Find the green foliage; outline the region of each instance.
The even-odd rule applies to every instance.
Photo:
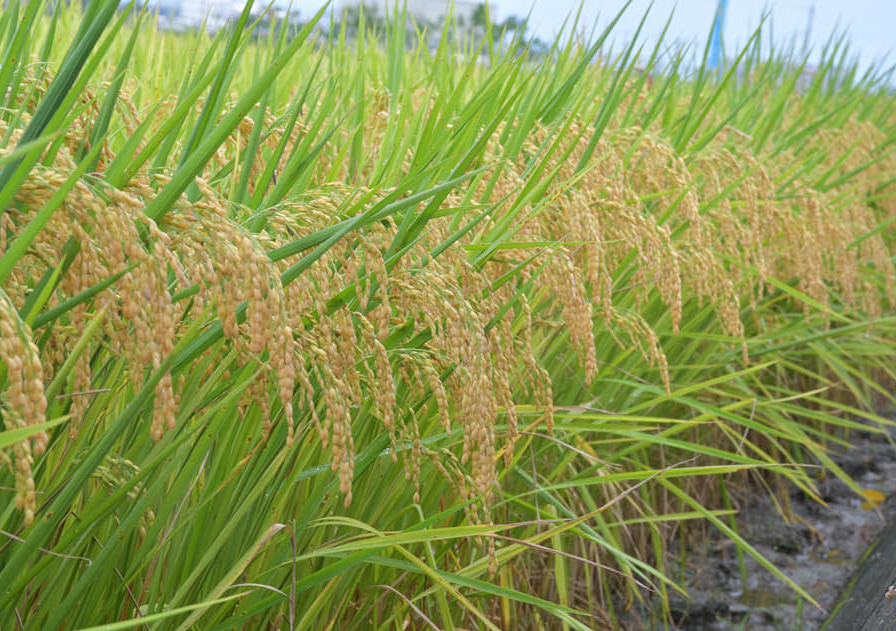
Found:
[[[719,81],[656,48],[642,68],[636,41],[612,61],[599,58],[609,30],[593,41],[562,38],[543,57],[526,55],[525,21],[493,26],[482,10],[483,39],[463,42],[447,24],[435,48],[385,19],[372,28],[316,30],[324,9],[296,32],[244,12],[236,26],[217,35],[160,33],[106,0],[78,7],[9,2],[0,15],[0,176],[2,312],[0,530],[0,628],[397,628],[584,629],[613,626],[624,604],[681,589],[665,576],[663,556],[669,536],[697,521],[709,522],[803,596],[813,598],[766,561],[732,528],[730,488],[778,477],[814,494],[813,464],[851,483],[827,450],[856,431],[885,431],[879,408],[893,404],[893,233],[896,118],[887,73],[857,74],[840,42],[831,41],[821,67],[807,80],[802,59],[787,52],[761,59],[758,33]],[[43,404],[22,398],[37,381]]]

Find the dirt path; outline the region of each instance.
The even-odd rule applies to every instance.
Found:
[[[861,557],[886,523],[896,517],[896,451],[884,436],[867,434],[853,439],[855,447],[849,453],[836,455],[835,460],[864,489],[881,492],[888,499],[875,510],[840,481],[832,478],[821,481],[819,490],[827,506],[819,505],[795,488],[790,491],[790,501],[799,521],[788,524],[779,515],[770,499],[765,497],[752,501],[738,516],[738,530],[745,539],[821,604],[822,610],[801,599],[795,592],[749,557],[745,559],[747,581],[744,586],[734,544],[716,533],[709,537],[703,550],[690,552],[682,572],[689,594],[688,598],[673,596],[670,600],[676,626],[669,627],[670,631],[816,631],[824,623]],[[882,585],[882,596],[888,586]]]

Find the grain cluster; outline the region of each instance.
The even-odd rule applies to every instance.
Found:
[[[847,306],[876,317],[886,300],[896,305],[893,263],[861,190],[819,191],[797,181],[794,195],[778,197],[773,178],[788,165],[754,155],[739,134],[723,135],[698,155],[681,155],[654,129],[608,127],[585,163],[581,163],[595,130],[572,118],[559,129],[535,123],[516,155],[507,154],[502,126],[491,137],[479,161],[492,169],[454,190],[443,203],[445,210],[461,207],[469,196],[481,206],[465,211],[469,219],[489,215],[435,259],[428,254],[456,231],[450,216],[432,218],[423,234],[396,256],[397,221],[373,221],[334,244],[286,287],[280,277],[306,253],[272,261],[273,250],[344,220],[344,210],[363,195],[369,208],[392,190],[368,190],[350,183],[358,176],[334,160],[341,154],[336,139],[326,143],[313,185],[302,194],[265,210],[262,229],[250,229],[256,215],[230,203],[215,185],[201,178],[156,222],[145,215],[146,205],[171,179],[164,171],[138,170],[120,189],[104,184],[103,173],[112,156],[104,152],[91,179],[79,182],[14,270],[0,299],[0,354],[8,370],[3,415],[15,427],[42,423],[45,413],[44,386],[71,353],[91,318],[101,318],[100,332],[80,356],[67,388],[71,434],[93,402],[91,357],[100,346],[124,362],[135,389],[171,352],[180,334],[195,317],[220,321],[226,343],[208,349],[203,359],[210,371],[230,352],[253,371],[240,404],[244,418],[261,418],[259,439],[266,440],[282,422],[285,447],[312,433],[325,449],[346,505],[351,502],[356,450],[354,423],[364,414],[378,418],[419,497],[424,457],[467,499],[472,521],[487,521],[498,487],[499,453],[510,463],[519,434],[521,403],[533,405],[538,414],[525,422],[553,429],[552,379],[538,355],[546,340],[560,333],[577,356],[586,384],[602,376],[595,345],[608,339],[639,351],[667,393],[673,388],[656,318],[668,318],[672,335],[680,329],[685,301],[709,301],[722,331],[746,352],[743,300],[753,305],[774,288],[766,278],[795,279],[797,289],[824,305],[836,291]],[[52,165],[36,167],[4,213],[0,234],[2,249],[28,223],[71,173],[88,124],[86,119],[64,138]],[[38,352],[33,333],[18,315],[36,279],[56,268],[65,269],[49,308],[63,303],[118,274],[110,288],[69,310]],[[862,164],[881,138],[872,125],[852,120],[846,129],[820,133],[814,141],[833,163],[846,154],[845,169]],[[30,523],[35,511],[32,459],[47,447],[46,433],[15,444],[3,461],[16,470],[16,502]],[[181,382],[168,372],[156,384],[150,433],[156,441],[178,426]],[[389,95],[377,92],[363,135],[371,172],[384,137]],[[473,255],[510,212],[513,241],[530,244],[479,261]],[[243,152],[254,125],[248,117],[211,160],[210,173]],[[448,436],[459,430],[458,450],[427,448],[419,419],[432,416]],[[519,200],[530,166],[543,157],[546,181],[542,200]],[[122,120],[135,129],[141,120],[125,94],[119,107]],[[264,149],[278,144],[278,120],[267,114]],[[870,265],[888,279],[882,293],[862,271]],[[300,126],[285,139],[286,155],[310,130]],[[869,178],[882,178],[893,169],[893,158],[879,162]],[[666,307],[662,317],[644,310],[654,296]],[[423,339],[417,348],[403,348],[402,340]],[[15,139],[21,130],[0,128]],[[421,95],[415,106],[431,107]],[[861,237],[858,248],[842,247]]]

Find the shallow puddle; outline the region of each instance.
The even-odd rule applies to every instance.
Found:
[[[821,609],[808,602],[749,556],[745,557],[746,583],[732,547],[721,535],[710,537],[703,550],[689,550],[684,556],[687,564],[681,570],[689,597],[670,601],[676,626],[664,626],[655,613],[648,629],[675,631],[816,631],[824,624],[861,557],[896,512],[896,452],[882,437],[856,437],[854,450],[835,459],[862,488],[875,491],[860,498],[843,483],[830,477],[819,483],[819,491],[826,505],[820,505],[794,489],[789,498],[798,521],[788,524],[778,515],[771,500],[760,497],[748,503],[738,516],[738,532],[760,553],[820,603]],[[624,628],[633,631],[640,627],[634,619],[626,622]],[[652,616],[643,610],[637,613],[642,622]]]
[[[797,595],[782,589],[747,589],[738,599],[741,603],[751,608],[765,608],[778,605],[789,604],[795,605],[798,599]]]

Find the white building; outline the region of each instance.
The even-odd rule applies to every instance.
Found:
[[[204,23],[208,31],[213,33],[223,27],[227,22],[239,15],[245,5],[244,0],[147,0],[136,3],[140,6],[145,6],[150,14],[158,15],[158,22],[161,27],[177,31],[183,31],[200,28]]]
[[[422,0],[406,0],[408,13],[418,20],[433,23],[438,23],[447,16],[453,4],[453,16],[460,22],[471,25],[473,16],[476,10],[485,1],[462,0]],[[372,9],[376,15],[382,17],[395,12],[396,0],[339,0],[336,6],[338,15],[346,9],[355,8],[362,4],[367,9]],[[403,6],[405,0],[398,0],[398,8]],[[494,14],[494,5],[489,3],[490,8]]]
[[[239,15],[245,6],[244,2],[237,0],[181,0],[171,3],[180,7],[180,14],[185,21],[198,26],[207,19],[208,29],[215,30],[221,27],[229,20]]]
[[[230,20],[235,20],[245,6],[245,0],[137,0],[136,4],[147,9],[150,14],[157,15],[160,27],[177,31],[198,29],[205,23],[207,30],[211,33],[217,32]],[[453,17],[461,24],[471,25],[477,8],[484,4],[484,0],[398,0],[397,6],[402,7],[406,1],[408,13],[420,22],[439,23],[450,13],[453,5]],[[396,0],[335,0],[335,10],[338,17],[344,10],[356,8],[363,4],[365,8],[378,17],[395,14]],[[253,11],[266,7],[271,0],[256,0]],[[282,8],[290,0],[275,0],[275,6]],[[121,0],[121,6],[129,4],[130,0]],[[489,3],[493,16],[495,7],[494,3]]]

